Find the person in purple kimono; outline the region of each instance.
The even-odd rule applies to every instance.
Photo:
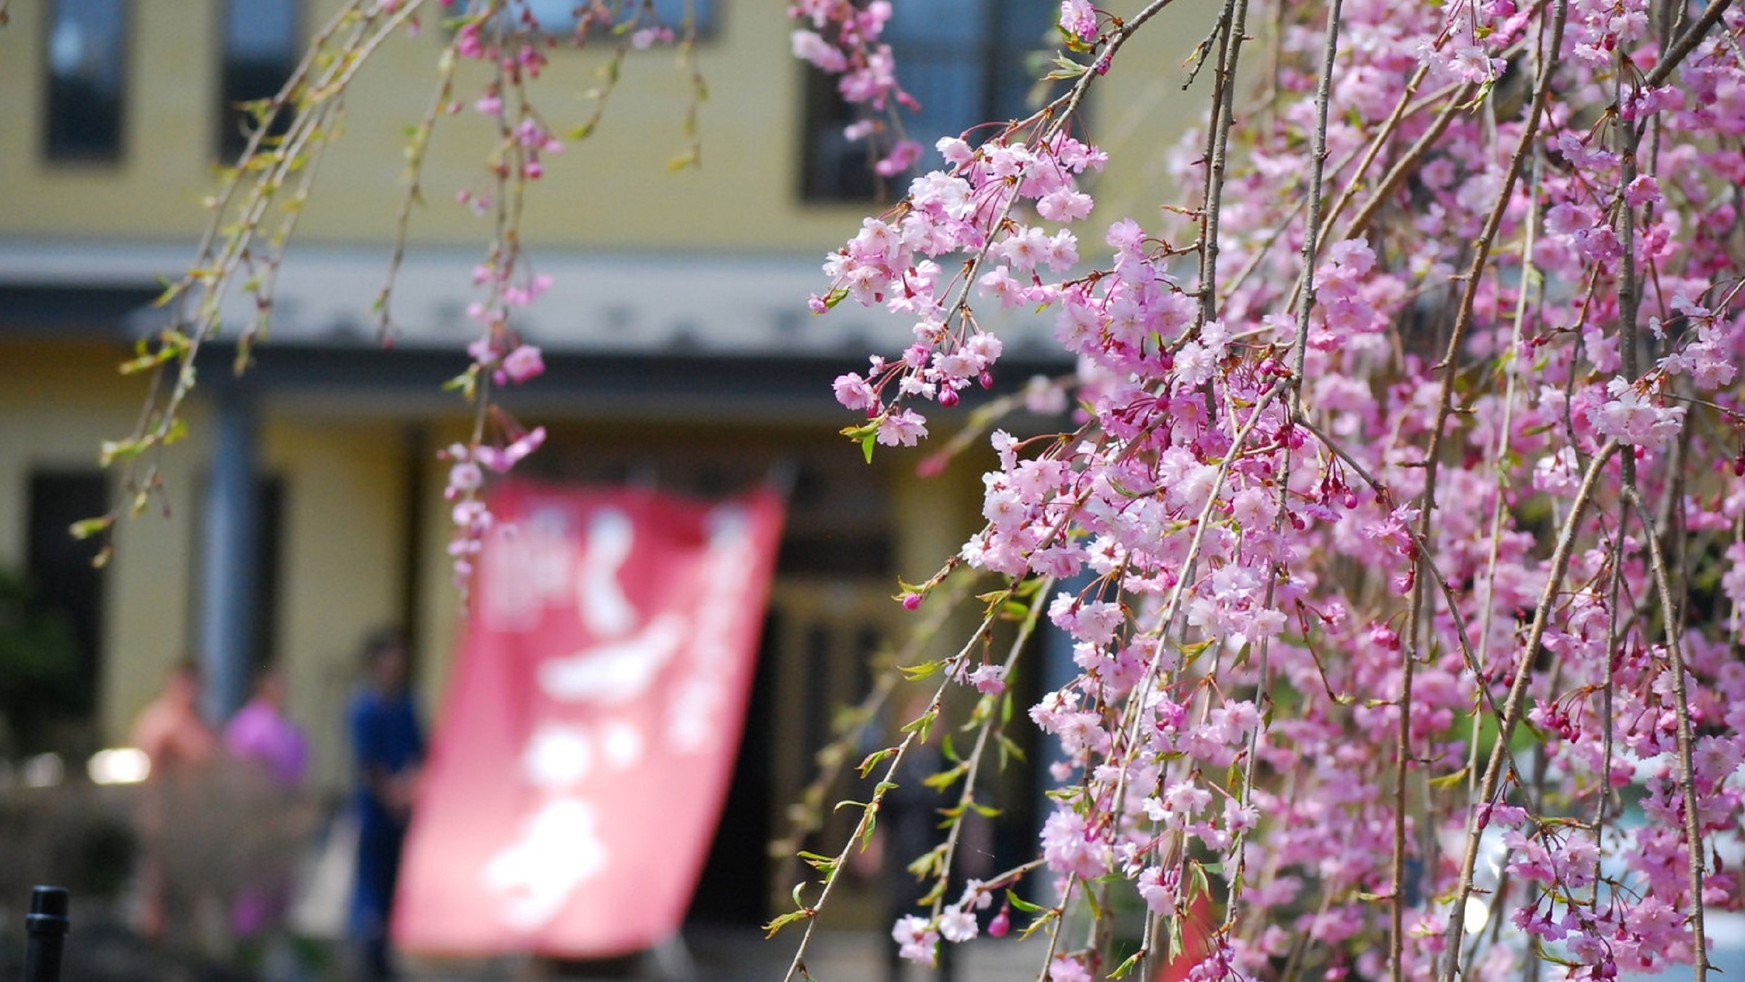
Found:
[[[254,819],[275,834],[268,841],[296,842],[304,827],[301,794],[310,754],[307,738],[285,713],[286,687],[282,674],[270,667],[257,675],[253,697],[228,721],[221,739],[229,757],[248,771],[239,787],[251,792],[242,804],[260,812]],[[239,887],[231,907],[231,926],[240,941],[249,943],[267,939],[282,922],[291,899],[294,872],[280,850],[267,849],[267,855],[251,854],[248,878]]]

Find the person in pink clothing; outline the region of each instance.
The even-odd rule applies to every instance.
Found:
[[[300,795],[310,759],[307,738],[285,714],[286,685],[277,670],[268,668],[257,676],[253,697],[231,719],[223,731],[222,744],[232,761],[251,772],[235,788],[246,796],[241,803],[246,809],[259,811],[256,829],[270,832],[254,849],[246,850],[245,880],[238,886],[230,911],[231,929],[246,946],[253,942],[270,942],[273,930],[281,923],[288,908],[293,887],[293,871],[285,859],[294,853],[279,847],[293,841],[303,825]]]
[[[140,838],[138,927],[142,935],[158,942],[172,942],[193,919],[201,886],[176,872],[173,876],[171,858],[179,831],[198,816],[219,744],[217,735],[200,716],[198,704],[202,681],[197,662],[190,657],[177,663],[166,677],[162,691],[142,709],[131,731],[131,743],[149,757],[149,776],[141,792],[138,817]]]
[[[301,788],[308,764],[309,752],[306,737],[284,714],[285,688],[283,678],[276,669],[267,669],[258,676],[253,697],[232,717],[223,734],[224,746],[234,759],[259,764],[275,782],[287,791]]]

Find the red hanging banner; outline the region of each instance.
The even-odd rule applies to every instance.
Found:
[[[678,930],[701,871],[733,770],[780,531],[782,504],[772,492],[712,503],[639,490],[574,490],[508,483],[490,499],[498,524],[485,543],[473,589],[473,606],[431,747],[408,836],[392,926],[394,941],[407,950],[461,955],[528,951],[568,957],[606,957],[648,948]]]

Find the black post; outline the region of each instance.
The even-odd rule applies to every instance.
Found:
[[[52,886],[36,886],[33,891],[30,913],[26,917],[28,941],[26,950],[24,982],[60,982],[64,936],[70,928],[68,891],[64,888]]]

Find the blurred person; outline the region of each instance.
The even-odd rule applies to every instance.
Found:
[[[195,919],[198,887],[171,873],[169,859],[172,832],[197,815],[206,777],[219,747],[218,736],[198,713],[202,677],[195,661],[185,658],[173,667],[160,693],[143,708],[131,731],[131,743],[146,754],[151,765],[141,796],[139,878],[140,900],[138,928],[145,937],[167,941],[173,926],[190,924]]]
[[[192,659],[183,659],[172,668],[160,693],[144,707],[137,718],[131,733],[132,744],[146,753],[151,762],[150,776],[153,781],[176,780],[182,775],[196,773],[212,760],[218,746],[217,735],[199,714],[198,705],[202,679],[198,666]]]
[[[356,946],[356,974],[360,979],[378,980],[392,977],[387,934],[417,773],[425,752],[423,735],[409,688],[409,661],[405,641],[396,633],[379,633],[365,647],[366,685],[353,699],[348,716],[357,782],[354,798],[359,834],[356,872],[349,922],[350,934]]]
[[[267,668],[257,676],[253,696],[231,719],[224,730],[223,741],[226,749],[235,760],[256,763],[284,790],[295,790],[301,787],[307,770],[309,751],[307,739],[302,732],[285,714],[286,686],[282,675],[276,668]]]
[[[251,699],[231,718],[223,733],[223,744],[235,768],[233,787],[240,815],[248,827],[230,911],[230,926],[250,962],[270,958],[282,948],[279,929],[285,920],[294,888],[296,846],[309,830],[313,818],[302,793],[309,757],[308,739],[285,713],[286,687],[282,674],[272,667],[258,673]]]

